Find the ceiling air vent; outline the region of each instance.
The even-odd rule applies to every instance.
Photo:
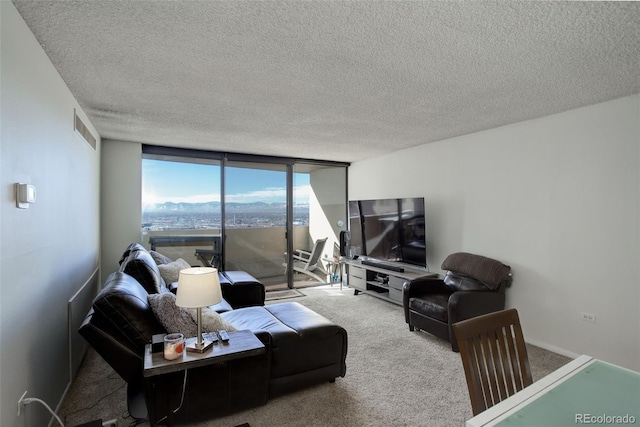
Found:
[[[78,135],[82,137],[95,151],[96,147],[97,140],[91,133],[87,127],[84,123],[78,116],[74,108],[74,128]]]

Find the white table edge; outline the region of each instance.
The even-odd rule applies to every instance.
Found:
[[[466,421],[465,427],[478,427],[491,426],[501,421],[532,401],[543,395],[546,389],[556,383],[564,381],[577,373],[587,365],[596,361],[593,357],[586,355],[582,355],[575,359],[515,394],[491,407],[470,419]]]

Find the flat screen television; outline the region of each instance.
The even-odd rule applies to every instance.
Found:
[[[424,198],[404,198],[400,199],[384,199],[349,201],[350,234],[351,238],[351,255],[363,255],[381,261],[403,263],[427,268],[426,257],[426,236]]]

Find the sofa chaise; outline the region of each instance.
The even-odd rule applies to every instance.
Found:
[[[264,285],[245,272],[221,273],[223,302],[210,308],[237,330],[250,330],[265,346],[265,354],[252,360],[252,365],[246,368],[254,377],[264,374],[264,387],[255,387],[255,396],[244,396],[242,404],[227,408],[231,412],[265,403],[267,399],[326,381],[334,382],[337,377],[344,377],[346,372],[347,334],[345,329],[297,302],[288,302],[264,305]],[[97,352],[128,384],[128,410],[134,418],[147,418],[148,397],[144,392],[143,363],[146,345],[151,343],[153,335],[168,333],[166,329],[155,314],[149,302],[150,296],[156,293],[170,293],[174,284],[166,284],[159,273],[158,266],[146,249],[140,245],[131,245],[121,259],[120,270],[109,275],[80,328],[79,332]],[[191,395],[207,396],[215,392],[206,382],[206,369],[194,376],[200,379],[189,385]],[[191,423],[200,419],[184,415],[177,418]],[[200,415],[207,412],[192,409],[190,413]],[[207,406],[206,399],[200,406]],[[153,425],[158,420],[150,420]]]

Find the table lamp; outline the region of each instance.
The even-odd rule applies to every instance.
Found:
[[[176,305],[181,307],[197,309],[197,330],[196,341],[190,344],[186,347],[187,351],[197,352],[202,353],[211,347],[213,343],[207,340],[203,340],[202,333],[202,307],[216,304],[222,301],[221,289],[217,269],[209,267],[195,267],[181,270],[179,274],[178,286],[176,298]]]

